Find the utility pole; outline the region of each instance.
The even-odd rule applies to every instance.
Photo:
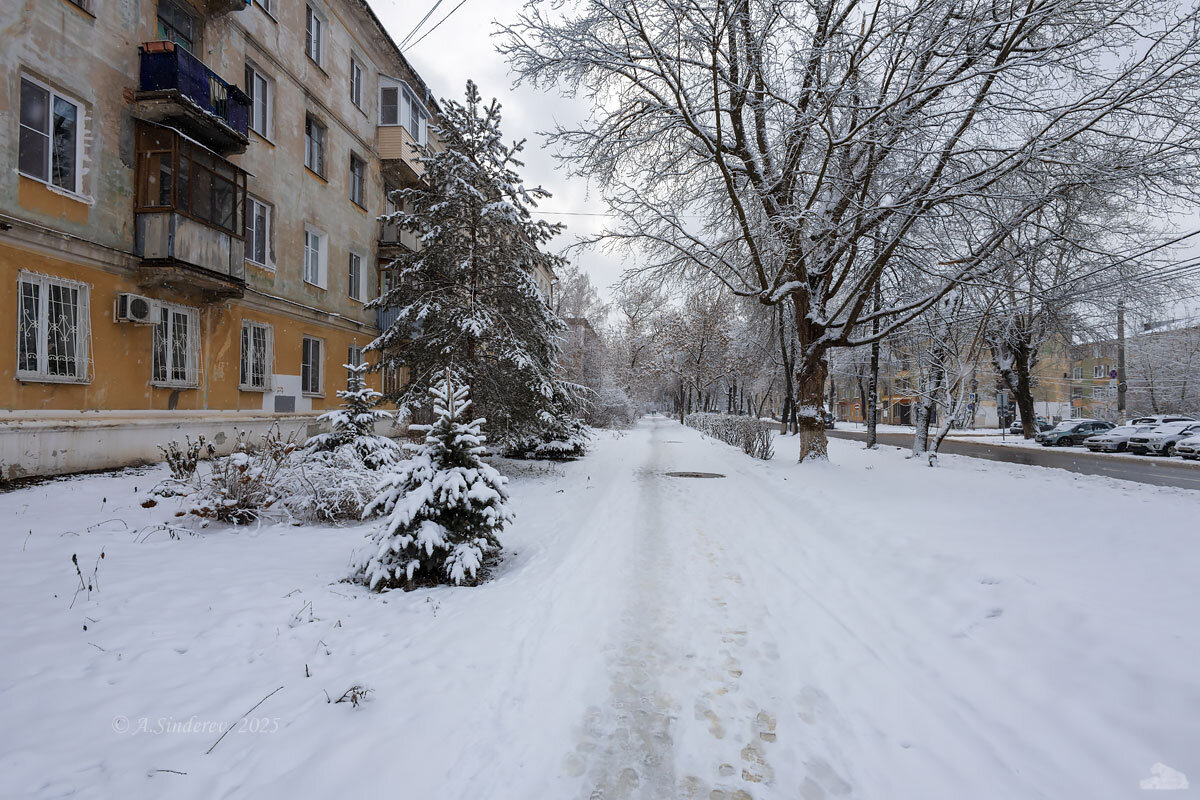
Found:
[[[1117,305],[1117,417],[1119,422],[1125,422],[1127,384],[1126,379],[1125,315],[1125,306],[1122,298]]]

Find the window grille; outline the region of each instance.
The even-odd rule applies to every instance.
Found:
[[[200,353],[199,316],[196,309],[164,303],[159,305],[159,318],[154,327],[153,339],[152,384],[166,387],[191,388],[199,384],[199,359]]]
[[[273,370],[273,331],[270,326],[243,320],[241,331],[241,361],[239,385],[241,389],[249,391],[270,391],[269,378]]]
[[[89,290],[86,284],[30,273],[22,272],[19,277],[19,299],[17,347],[17,375],[19,379],[70,382],[85,382],[89,374]]]

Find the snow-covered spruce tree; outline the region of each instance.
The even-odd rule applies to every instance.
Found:
[[[337,390],[337,396],[343,400],[341,408],[321,414],[319,420],[330,424],[332,431],[310,437],[304,446],[308,452],[333,451],[345,446],[351,446],[365,465],[371,469],[377,469],[392,464],[399,457],[399,448],[394,441],[386,437],[375,434],[374,429],[377,422],[392,418],[391,413],[377,408],[381,393],[367,386],[365,379],[369,364],[344,364],[348,372],[346,390]]]
[[[423,159],[426,183],[392,193],[396,207],[403,209],[388,219],[417,235],[421,247],[398,258],[390,268],[398,278],[374,305],[398,310],[396,321],[367,348],[381,353],[381,366],[408,369],[409,382],[388,395],[405,413],[428,409],[428,390],[441,381],[452,359],[456,379],[471,386],[475,407],[488,419],[492,442],[503,448],[545,433],[543,419],[575,413],[580,390],[563,379],[558,367],[559,341],[565,328],[539,290],[534,274],[550,275],[565,261],[541,250],[562,228],[533,218],[530,209],[549,192],[523,186],[518,171],[523,141],[507,145],[502,141],[500,105],[494,100],[484,104],[475,83],[467,81],[464,103],[444,101],[441,124],[434,130],[444,148]]]
[[[364,516],[381,511],[386,520],[354,562],[352,578],[377,591],[390,588],[408,588],[435,583],[474,584],[485,556],[500,549],[499,534],[515,517],[507,506],[506,479],[481,459],[485,437],[481,431],[482,418],[462,422],[470,403],[468,387],[455,382],[447,370],[440,385],[429,390],[437,420],[433,425],[419,427],[426,430],[425,442],[412,459],[403,462],[381,482],[379,494],[364,511]]]

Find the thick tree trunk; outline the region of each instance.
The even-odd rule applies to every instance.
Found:
[[[1014,362],[1014,370],[1016,381],[1014,396],[1020,412],[1024,439],[1031,439],[1035,437],[1038,431],[1036,421],[1036,414],[1030,378],[1029,351],[1023,348],[1016,355]]]
[[[808,298],[799,292],[792,296],[796,324],[798,355],[796,359],[796,421],[800,444],[799,461],[826,460],[828,456],[828,443],[824,426],[824,397],[825,383],[828,376],[828,361],[824,351],[814,358],[809,358],[809,349],[821,336],[823,330],[808,317]]]

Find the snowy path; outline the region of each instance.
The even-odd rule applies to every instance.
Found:
[[[1198,493],[947,456],[939,470],[845,441],[831,441],[832,464],[796,465],[787,438],[773,462],[761,463],[664,418],[649,418],[627,434],[603,434],[589,457],[567,465],[508,465],[519,523],[505,535],[508,557],[485,586],[372,596],[340,581],[365,528],[270,528],[169,539],[136,533],[170,512],[136,506],[152,475],[94,476],[0,494],[0,516],[11,521],[0,568],[0,710],[0,798],[324,798],[344,796],[510,800],[716,800],[1132,798],[1159,762],[1200,780],[1200,550]],[[280,685],[254,716],[271,721],[267,732],[236,730],[205,756],[217,734],[153,730],[161,719],[228,723]],[[103,547],[99,590],[67,607],[77,583],[71,553],[90,571]],[[326,703],[355,683],[373,690],[361,708]],[[721,473],[714,479],[669,477],[672,470]]]

